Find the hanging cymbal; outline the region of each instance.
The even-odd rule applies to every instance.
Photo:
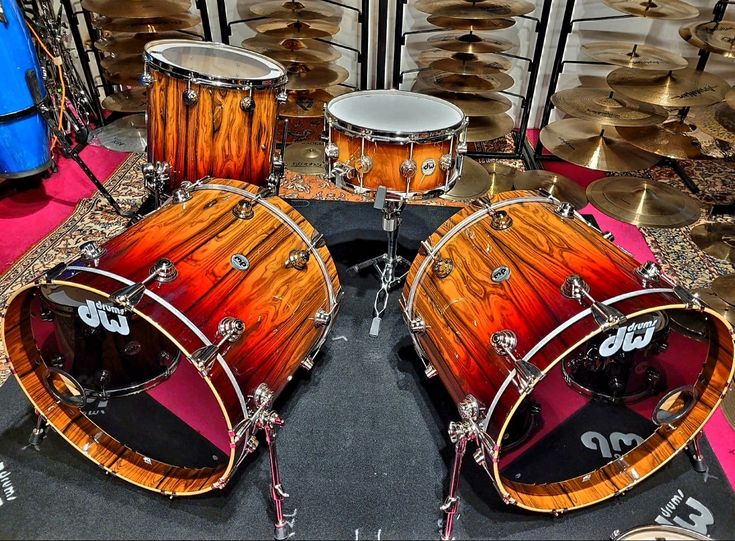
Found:
[[[477,31],[488,31],[499,30],[509,28],[515,25],[515,20],[502,18],[482,19],[475,19],[446,16],[432,15],[427,18],[428,23],[442,28],[454,30]]]
[[[488,196],[505,191],[513,190],[515,179],[522,171],[514,167],[505,164],[496,160],[489,162],[479,164],[490,174],[491,180],[491,186],[487,193]]]
[[[602,41],[582,45],[582,50],[591,57],[599,61],[624,67],[647,70],[674,70],[683,69],[688,66],[687,60],[677,53],[657,47],[647,45],[623,42]]]
[[[95,48],[102,52],[118,56],[133,55],[138,55],[142,54],[145,45],[150,41],[164,39],[180,39],[197,40],[201,38],[187,33],[173,31],[175,32],[147,33],[139,33],[131,36],[121,37],[114,36],[101,39],[94,42]]]
[[[133,18],[110,18],[101,16],[94,19],[93,25],[101,30],[113,32],[140,33],[152,33],[186,29],[193,27],[201,23],[200,16],[193,14],[187,13],[169,17],[137,19]]]
[[[735,304],[735,274],[729,274],[731,275],[722,276],[714,280],[711,286],[714,293],[727,303],[731,305]]]
[[[294,18],[298,18],[302,20],[309,20],[303,15],[306,13],[315,13],[320,15],[317,19],[326,19],[338,15],[338,11],[329,5],[321,1],[309,0],[298,0],[294,1],[282,0],[259,2],[253,2],[240,0],[238,3],[238,9],[247,9],[254,15],[266,17],[274,19],[284,18],[283,14],[291,13]]]
[[[453,201],[460,201],[467,202],[472,201],[487,194],[492,187],[492,180],[490,174],[477,161],[465,156],[463,159],[462,174],[451,190],[440,196],[441,198]]]
[[[599,170],[624,172],[648,168],[661,160],[658,156],[639,149],[623,140],[614,127],[606,126],[590,120],[572,119],[564,119],[552,123],[543,128],[540,133],[540,139],[545,148],[555,155],[567,161],[581,166]]]
[[[487,18],[513,17],[530,13],[535,10],[535,5],[525,0],[479,0],[470,2],[466,0],[419,0],[411,5],[419,11],[433,15],[440,15],[456,17],[482,19]]]
[[[726,102],[702,108],[692,109],[688,117],[692,119],[698,128],[709,135],[718,139],[723,140],[735,145],[735,110]]]
[[[498,114],[506,112],[512,108],[512,102],[502,94],[490,93],[481,95],[463,94],[459,94],[431,88],[418,91],[421,93],[429,95],[448,101],[461,109],[466,116],[486,116]]]
[[[145,151],[147,143],[147,132],[145,114],[135,114],[120,118],[106,125],[94,130],[94,135],[93,139],[98,141],[100,145],[110,150],[122,152],[134,152],[141,153]]]
[[[619,127],[617,130],[621,137],[634,146],[657,155],[677,159],[690,159],[702,157],[701,145],[698,139],[693,136],[693,128],[688,124],[677,119],[665,123],[659,126],[632,127]]]
[[[578,87],[560,91],[554,94],[551,99],[554,106],[563,112],[573,117],[582,119],[595,120],[603,124],[617,126],[646,126],[660,124],[668,118],[668,111],[661,107],[636,101],[621,95],[616,95],[610,90]]]
[[[319,44],[324,46],[317,49],[306,48],[295,50],[291,50],[282,48],[278,49],[266,49],[260,52],[272,59],[285,64],[292,63],[298,63],[315,64],[332,62],[340,58],[341,54],[337,48],[324,44]]]
[[[714,282],[712,288],[699,288],[692,291],[694,293],[710,308],[723,315],[728,322],[732,325],[735,325],[735,306],[728,303],[719,296],[714,289]]]
[[[515,124],[513,118],[505,113],[484,117],[470,117],[470,119],[466,134],[466,142],[472,142],[489,141],[506,135],[512,131]]]
[[[146,88],[134,88],[128,89],[109,95],[101,102],[101,106],[105,109],[115,112],[126,113],[140,113],[146,111],[147,103]]]
[[[155,18],[162,18],[184,14],[189,11],[191,4],[189,0],[127,0],[123,2],[119,1],[101,0],[81,0],[81,7],[89,11],[100,15],[115,18],[142,19]]]
[[[283,117],[312,118],[320,118],[324,116],[324,107],[335,97],[352,91],[348,87],[338,86],[334,86],[323,89],[292,91],[288,93],[288,97],[286,103],[282,104],[279,109],[279,115]]]
[[[726,93],[730,88],[729,84],[720,77],[688,68],[671,72],[663,70],[647,71],[625,68],[618,68],[610,73],[607,77],[607,82],[613,90],[636,100],[666,107],[674,107],[678,108],[694,106],[708,105],[722,101]]]
[[[500,72],[483,77],[473,75],[465,76],[448,73],[431,71],[422,76],[423,80],[437,88],[452,92],[466,94],[472,94],[505,90],[513,86],[514,80],[508,75]]]
[[[694,46],[714,54],[718,54],[730,58],[735,58],[735,22],[731,21],[710,21],[708,22],[696,22],[689,25],[682,26],[679,30],[681,37]]]
[[[255,25],[255,31],[260,34],[270,37],[282,39],[293,39],[324,38],[332,36],[338,33],[341,28],[336,24],[317,21],[304,22],[296,21],[280,21],[276,20],[263,22]]]
[[[118,84],[136,86],[140,86],[139,80],[144,68],[142,57],[132,56],[133,57],[113,58],[104,59],[100,62],[104,62],[102,76],[108,81],[114,84]]]
[[[499,71],[506,71],[512,68],[512,64],[510,60],[504,57],[495,54],[493,59],[487,60],[470,60],[459,58],[446,58],[433,61],[429,66],[432,69],[463,75],[474,75],[485,76],[493,74]],[[476,55],[466,55],[470,57]],[[463,53],[455,53],[456,55]]]
[[[735,263],[735,224],[722,222],[711,222],[697,225],[691,231],[691,237],[693,242],[704,252],[713,257]]]
[[[528,170],[518,174],[515,179],[514,184],[515,189],[524,190],[542,190],[562,201],[571,203],[577,211],[588,204],[585,189],[575,182],[566,177],[550,171],[540,170]]]
[[[267,36],[262,34],[258,34],[242,41],[242,46],[260,53],[267,50],[299,51],[307,49],[315,51],[330,51],[333,46],[315,39],[308,38],[306,39],[297,39],[291,38],[285,39]]]
[[[326,169],[324,143],[318,142],[298,142],[287,146],[284,153],[283,159],[286,169],[302,174],[309,175],[322,175],[326,173]]]
[[[594,181],[587,187],[586,194],[589,201],[594,207],[607,215],[624,222],[641,227],[679,228],[696,222],[700,217],[700,206],[698,202],[681,191],[666,184],[639,177],[623,176],[611,176]]]
[[[323,66],[319,65],[311,66],[304,64],[290,64],[287,68],[288,81],[286,87],[289,90],[309,90],[327,87],[341,84],[349,78],[349,72],[343,67],[336,65]]]
[[[673,20],[682,20],[695,18],[699,16],[699,10],[693,6],[680,0],[668,0],[655,2],[654,0],[603,0],[604,4],[611,8],[621,12],[639,17]]]
[[[495,53],[507,51],[513,48],[513,43],[505,39],[492,37],[483,37],[476,34],[444,33],[429,38],[428,43],[432,46],[444,50],[463,53],[472,54]]]

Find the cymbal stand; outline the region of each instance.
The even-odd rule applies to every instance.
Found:
[[[349,267],[348,272],[356,273],[365,268],[372,267],[380,274],[381,286],[376,295],[374,303],[373,318],[370,331],[370,336],[378,336],[383,315],[386,311],[389,298],[390,290],[400,284],[409,271],[398,274],[399,266],[410,267],[410,262],[397,254],[399,231],[402,219],[402,212],[406,204],[406,199],[387,199],[387,191],[384,187],[380,187],[377,192],[373,207],[383,212],[383,229],[387,234],[387,252],[381,255]]]
[[[687,445],[686,449],[691,461],[694,470],[699,473],[705,473],[708,469],[701,447],[702,432],[699,432]]]

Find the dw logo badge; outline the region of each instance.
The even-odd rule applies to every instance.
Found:
[[[129,335],[129,325],[124,310],[99,301],[95,302],[87,299],[86,304],[78,307],[77,311],[80,318],[85,324],[93,328],[97,328],[101,324],[103,328],[112,333],[118,333],[124,336]]]
[[[619,328],[616,334],[610,336],[601,343],[599,349],[599,353],[601,357],[610,357],[614,355],[622,349],[623,352],[629,352],[638,349],[643,349],[651,343],[655,331],[659,324],[659,318],[657,316],[646,321],[638,321]]]

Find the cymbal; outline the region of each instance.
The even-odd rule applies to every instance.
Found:
[[[427,18],[428,23],[446,29],[472,31],[486,31],[499,30],[511,27],[515,24],[515,20],[502,18],[480,19],[464,18],[449,16],[432,15]]]
[[[134,19],[136,18],[110,18],[101,16],[94,19],[93,25],[101,30],[113,32],[140,33],[152,33],[186,29],[193,27],[201,23],[200,16],[190,13],[173,16],[158,18]]]
[[[700,207],[697,201],[677,189],[665,184],[638,177],[624,176],[611,176],[595,181],[587,187],[586,194],[589,201],[594,207],[609,216],[630,224],[642,227],[679,228],[696,222],[700,217]]]
[[[507,51],[513,48],[513,43],[505,39],[492,37],[482,37],[476,34],[446,33],[441,34],[429,37],[428,42],[431,46],[444,50],[463,53],[471,54],[494,53]]]
[[[692,159],[702,156],[701,145],[697,138],[693,136],[693,128],[688,124],[677,119],[665,123],[659,126],[632,127],[619,127],[617,130],[621,137],[634,146],[657,155],[677,159]]]
[[[326,38],[334,35],[338,33],[341,28],[336,24],[317,21],[302,22],[298,21],[268,21],[257,24],[254,28],[257,33],[267,36],[284,39]]]
[[[106,17],[135,19],[160,18],[180,15],[188,12],[192,3],[188,0],[126,0],[125,2],[105,0],[81,0],[81,7],[89,11]]]
[[[324,19],[338,15],[338,11],[329,5],[321,1],[309,0],[279,0],[251,3],[240,0],[237,5],[241,9],[248,9],[254,15],[277,19],[283,18],[282,14],[291,13],[295,19],[308,20],[304,15],[306,13],[316,13],[320,15],[317,19]]]
[[[728,303],[719,296],[714,289],[714,282],[712,288],[700,288],[693,291],[704,303],[717,312],[723,315],[728,322],[732,325],[735,325],[735,307]],[[726,276],[722,278],[728,278]]]
[[[727,393],[722,401],[720,406],[725,417],[731,427],[735,428],[735,393],[730,388],[730,392]],[[731,323],[735,325],[735,322]]]
[[[512,117],[504,112],[500,114],[484,117],[470,117],[470,119],[466,134],[466,142],[472,142],[486,141],[499,138],[509,133],[513,130],[515,123]]]
[[[492,187],[492,182],[490,174],[477,161],[465,156],[463,159],[462,174],[451,190],[440,196],[441,198],[453,201],[462,201],[467,202],[472,201],[487,194]]]
[[[676,70],[686,68],[689,64],[684,57],[671,51],[657,47],[633,43],[609,41],[601,41],[582,45],[582,50],[589,56],[599,61],[624,67],[647,70]]]
[[[463,75],[475,75],[484,76],[493,74],[499,71],[506,71],[512,68],[512,64],[510,60],[505,57],[498,55],[493,55],[493,58],[489,60],[468,60],[460,58],[446,58],[433,61],[429,66],[432,69]],[[466,55],[470,57],[476,55]],[[458,55],[463,53],[454,53]]]
[[[271,49],[272,50],[297,51],[306,49],[313,50],[328,50],[334,46],[322,42],[317,39],[301,39],[289,38],[285,39],[267,36],[262,34],[256,34],[255,36],[243,40],[242,45],[245,48],[260,52]]]
[[[287,102],[281,105],[279,109],[279,115],[283,117],[312,118],[321,118],[324,114],[324,107],[335,97],[350,92],[351,89],[341,86],[334,86],[323,89],[291,91],[288,94]]]
[[[606,126],[590,120],[572,119],[564,119],[552,123],[543,128],[540,133],[540,139],[543,145],[553,154],[567,161],[581,166],[599,170],[624,172],[648,168],[659,161],[659,157],[639,149],[624,141],[613,126]]]
[[[131,36],[121,37],[115,36],[101,39],[94,42],[95,48],[102,52],[119,56],[132,55],[138,55],[142,54],[145,45],[150,41],[162,39],[180,39],[197,40],[201,38],[187,33],[174,31],[172,32],[148,33],[139,33]]]
[[[730,58],[735,58],[735,22],[731,21],[711,21],[709,22],[696,22],[689,25],[682,26],[679,30],[681,37],[694,46],[709,52],[721,55]]]
[[[691,230],[691,237],[693,242],[704,252],[713,257],[735,263],[735,224],[720,222],[711,222],[697,225]]]
[[[285,150],[283,159],[286,169],[299,173],[309,175],[321,175],[326,173],[326,169],[324,143],[318,142],[300,142],[288,145]]]
[[[105,109],[115,112],[126,113],[140,113],[146,111],[147,103],[146,88],[134,88],[128,89],[109,95],[101,102],[101,106]]]
[[[286,87],[289,90],[309,90],[327,87],[337,85],[346,81],[349,77],[349,72],[344,68],[340,66],[331,64],[328,66],[315,65],[317,66],[309,66],[305,64],[292,64],[287,67],[288,81]]]
[[[147,132],[145,114],[135,114],[120,118],[106,125],[94,130],[94,138],[98,141],[100,145],[108,149],[123,152],[136,152],[141,153],[145,151],[147,143]]]
[[[108,81],[114,84],[118,84],[136,86],[140,86],[139,80],[144,68],[142,57],[135,56],[127,57],[113,59],[103,59],[107,68],[102,70],[102,76]]]
[[[725,101],[731,108],[735,109],[735,88],[734,88],[729,91],[728,92],[725,97]]]
[[[566,177],[550,171],[540,170],[528,170],[518,174],[515,178],[514,185],[515,189],[524,190],[543,190],[561,201],[571,203],[577,211],[588,204],[585,189],[575,182]]]
[[[491,196],[499,192],[512,190],[517,176],[523,172],[518,169],[495,160],[490,162],[479,164],[490,174],[491,180],[491,186],[486,195]]]
[[[618,68],[610,73],[607,77],[607,82],[613,90],[636,100],[651,103],[665,107],[684,107],[708,105],[722,101],[726,93],[730,89],[730,85],[720,77],[688,68],[671,72],[663,70],[645,71],[627,68]]]
[[[696,8],[680,0],[670,0],[654,2],[653,0],[603,0],[603,3],[609,7],[618,11],[639,17],[673,20],[682,20],[695,18],[699,16],[699,10]]]
[[[610,90],[578,87],[560,91],[554,94],[551,99],[555,107],[572,117],[590,120],[595,120],[605,125],[622,126],[644,126],[660,124],[668,118],[668,111],[661,107],[636,101],[621,95],[616,95]]]
[[[341,54],[338,49],[332,46],[324,44],[319,44],[323,47],[315,48],[304,48],[295,50],[291,50],[282,48],[276,49],[266,49],[260,52],[266,56],[281,63],[298,63],[315,64],[332,62],[340,58]]]
[[[533,3],[523,0],[479,0],[471,2],[467,0],[419,0],[411,5],[418,10],[427,14],[466,18],[485,19],[511,17],[528,14],[536,8]]]
[[[497,73],[482,77],[471,75],[466,76],[455,74],[431,71],[426,74],[424,80],[435,87],[447,91],[465,94],[472,94],[505,90],[513,86],[514,80],[508,75],[504,73]]]
[[[722,276],[713,281],[711,287],[715,294],[719,296],[722,300],[731,305],[735,304],[735,274],[728,275]]]
[[[487,116],[506,112],[512,108],[512,102],[502,94],[490,93],[481,95],[463,94],[459,94],[436,89],[425,89],[418,92],[429,95],[448,101],[461,109],[466,116]]]
[[[688,118],[691,118],[699,129],[717,139],[723,140],[735,145],[735,110],[726,102],[702,108],[691,109]]]

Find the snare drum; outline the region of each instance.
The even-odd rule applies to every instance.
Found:
[[[372,90],[351,93],[335,98],[328,103],[325,112],[328,141],[325,150],[329,163],[328,176],[339,186],[358,193],[373,193],[382,186],[391,194],[400,198],[425,198],[439,195],[451,189],[462,173],[462,155],[466,149],[464,141],[467,121],[461,109],[442,99],[420,94],[395,90]]]
[[[172,39],[148,42],[145,47],[145,71],[141,80],[148,89],[148,157],[150,162],[165,161],[171,165],[170,180],[162,191],[169,194],[184,181],[195,181],[206,176],[237,179],[264,186],[271,172],[279,101],[285,100],[286,71],[280,64],[262,55],[238,48],[216,43]]]
[[[498,194],[486,207],[468,207],[443,224],[426,242],[411,267],[403,293],[404,313],[418,352],[426,363],[428,376],[437,373],[460,409],[461,423],[452,423],[450,434],[454,440],[475,441],[481,448],[474,456],[485,469],[505,502],[533,511],[557,513],[590,505],[624,492],[658,470],[697,435],[716,408],[733,378],[733,330],[723,317],[683,289],[670,283],[653,263],[641,265],[581,219],[571,206],[532,192],[517,191]],[[708,331],[700,338],[672,323],[681,312],[698,317]]]
[[[237,181],[216,179],[177,191],[177,198],[102,246],[83,244],[81,259],[53,269],[12,296],[1,331],[14,374],[36,409],[70,444],[102,468],[136,485],[165,494],[187,496],[222,488],[257,442],[253,438],[263,410],[291,379],[300,364],[309,367],[322,344],[336,312],[340,285],[334,264],[319,235],[303,217],[280,198],[259,196],[256,188]]]

